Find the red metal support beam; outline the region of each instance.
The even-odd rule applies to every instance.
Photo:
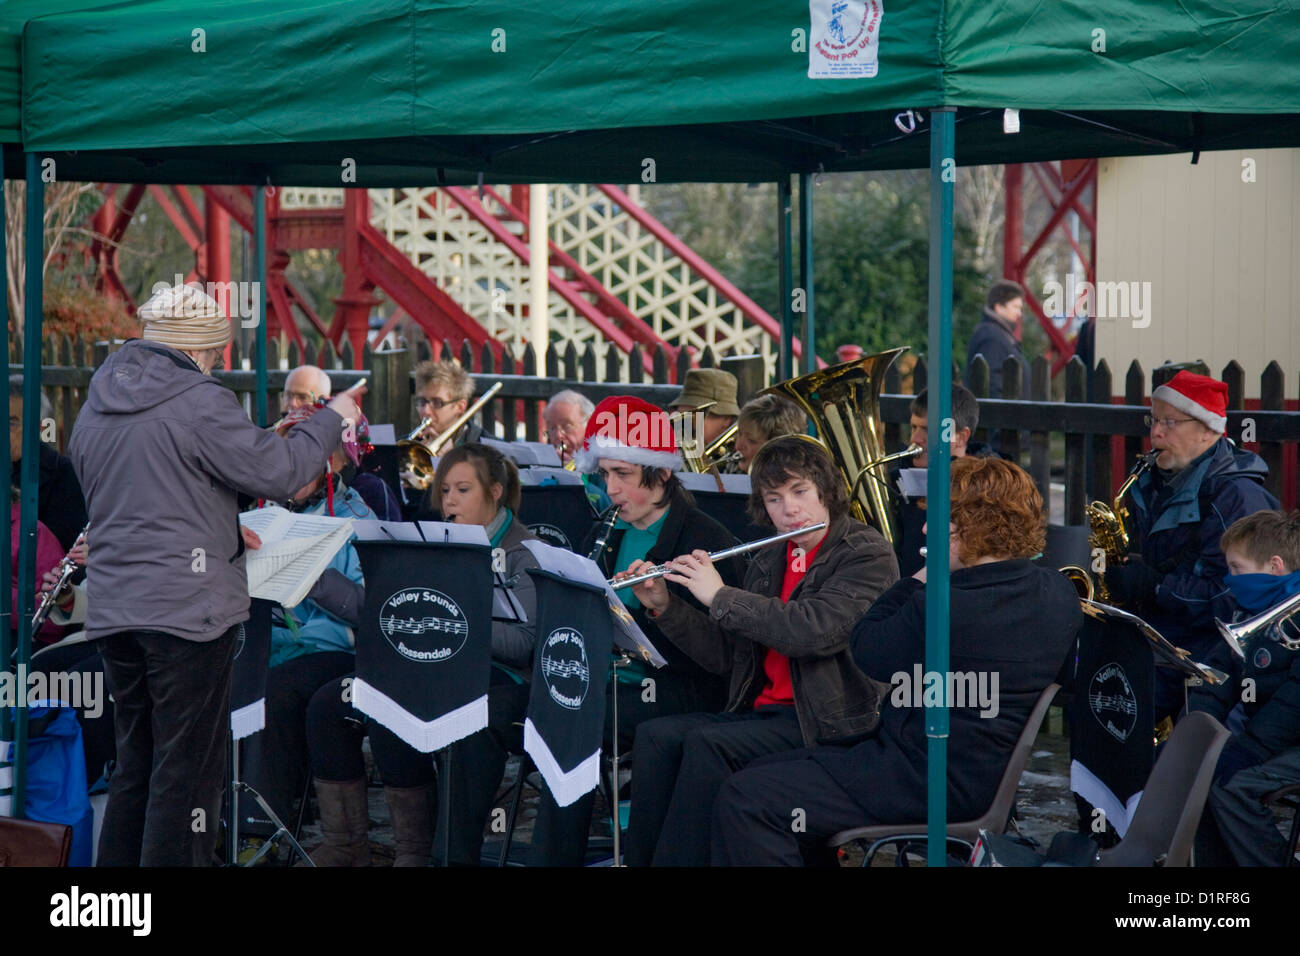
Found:
[[[354,357],[359,361],[363,353],[369,329],[369,316],[380,300],[374,295],[375,284],[367,278],[362,262],[360,228],[369,225],[369,200],[367,190],[356,188],[344,189],[345,204],[343,211],[343,241],[340,258],[344,276],[343,292],[335,299],[336,311],[330,327],[331,339],[337,342],[345,335],[352,344]]]
[[[1065,367],[1074,352],[1074,339],[1068,339],[1046,314],[1038,300],[1027,287],[1026,278],[1034,258],[1058,227],[1064,234],[1072,249],[1082,262],[1087,280],[1095,283],[1096,218],[1095,213],[1097,160],[1062,161],[1060,173],[1053,164],[1029,164],[1035,181],[1054,209],[1047,222],[1034,236],[1028,249],[1023,252],[1023,212],[1024,166],[1012,164],[1005,167],[1004,275],[1026,287],[1025,303],[1048,337],[1056,354],[1053,364],[1053,375]],[[1064,216],[1073,211],[1090,234],[1087,252],[1064,224]],[[1089,186],[1093,186],[1091,195],[1092,209],[1080,199]],[[1073,315],[1074,302],[1067,305]]]
[[[453,341],[467,338],[476,349],[489,340],[499,356],[500,344],[489,339],[485,329],[390,243],[382,233],[366,222],[357,229],[360,265],[367,280],[382,290],[425,331],[431,342],[445,338]]]

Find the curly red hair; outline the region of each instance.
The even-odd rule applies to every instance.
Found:
[[[951,463],[951,521],[962,542],[962,562],[968,565],[984,557],[1031,558],[1042,552],[1046,542],[1046,520],[1041,496],[1029,475],[1019,466],[999,458],[960,458]]]

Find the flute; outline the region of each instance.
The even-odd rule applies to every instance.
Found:
[[[808,526],[710,553],[708,557],[713,562],[763,547],[770,544],[824,529],[827,525],[827,522],[819,522]],[[672,573],[673,569],[667,563],[639,573],[633,577],[622,580],[608,579],[607,584],[617,589],[623,588]]]

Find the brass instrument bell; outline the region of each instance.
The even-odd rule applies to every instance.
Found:
[[[899,538],[896,518],[889,494],[884,463],[915,453],[911,449],[889,456],[885,451],[880,405],[880,396],[886,371],[907,348],[902,347],[812,372],[765,389],[761,394],[776,394],[793,401],[808,415],[824,445],[844,474],[849,493],[851,513],[860,520],[873,523],[893,547]]]

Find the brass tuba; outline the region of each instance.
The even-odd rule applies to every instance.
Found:
[[[793,401],[808,415],[824,445],[843,473],[849,490],[850,510],[854,516],[877,527],[893,547],[899,539],[895,513],[890,497],[885,462],[915,454],[920,449],[914,448],[890,456],[885,453],[880,404],[880,395],[886,371],[907,348],[901,347],[810,373],[780,383],[761,392],[776,394]]]
[[[679,442],[682,452],[686,470],[697,473],[709,472],[716,467],[720,469],[740,458],[734,447],[739,426],[734,422],[706,448],[697,454],[699,444],[696,440]]]

